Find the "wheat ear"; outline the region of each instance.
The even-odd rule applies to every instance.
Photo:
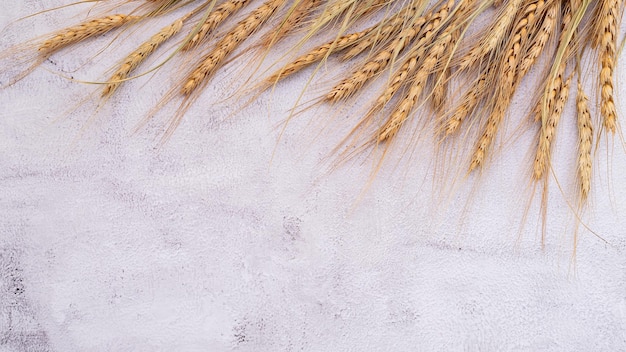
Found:
[[[322,28],[327,24],[344,13],[350,12],[354,15],[354,11],[349,11],[349,9],[353,9],[358,8],[357,1],[367,1],[365,0],[336,0],[334,1],[327,1],[327,4],[324,8],[319,16],[312,22],[311,27],[312,31],[318,30]]]
[[[601,18],[598,20],[601,21],[601,31],[597,33],[600,53],[599,55],[600,73],[601,113],[604,118],[604,127],[611,132],[616,132],[616,126],[617,114],[614,99],[614,85],[613,78],[615,67],[617,51],[616,49],[617,37],[617,23],[619,14],[620,0],[603,0],[602,5]]]
[[[119,86],[123,81],[127,79],[130,73],[136,68],[160,46],[182,29],[185,20],[181,18],[177,20],[173,23],[163,28],[156,34],[137,48],[137,49],[127,56],[123,63],[111,77],[105,86],[102,93],[103,97],[111,95]]]
[[[325,100],[332,102],[337,102],[351,96],[363,86],[370,79],[387,67],[390,61],[408,45],[413,38],[415,38],[421,29],[420,21],[417,20],[411,23],[409,27],[402,30],[396,39],[380,52],[374,56],[374,58],[363,65],[355,71],[347,78],[343,80],[337,85],[325,96]],[[449,0],[429,22],[427,31],[432,33],[436,29],[438,29],[441,21],[446,19],[452,6],[454,6],[454,0]]]
[[[332,51],[339,51],[351,46],[366,35],[367,31],[362,31],[343,36],[334,41],[319,46],[302,55],[273,74],[265,80],[266,84],[271,85],[282,79],[302,70],[310,65],[320,61],[327,57]]]
[[[573,39],[576,35],[577,32],[570,28],[575,24],[572,22],[573,14],[581,7],[581,1],[577,0],[573,0],[566,3],[565,13],[562,20],[561,33],[559,40],[559,46],[564,46],[565,49],[561,58],[555,74],[553,78],[549,77],[546,82],[547,88],[543,98],[539,101],[534,111],[535,115],[535,121],[541,121],[544,114],[547,116],[552,112],[554,105],[554,101],[559,94],[559,90],[563,82],[563,76],[568,63],[567,59],[574,46],[575,41]],[[572,36],[567,43],[570,32]]]
[[[511,27],[521,5],[524,0],[510,0],[500,14],[496,21],[485,33],[481,39],[461,60],[459,66],[460,69],[466,69],[473,65],[475,62],[484,57],[496,49],[498,45],[502,42]]]
[[[211,76],[227,56],[235,50],[241,42],[248,38],[253,33],[274,14],[276,10],[286,2],[286,0],[269,0],[256,9],[244,19],[241,21],[218,42],[210,53],[203,58],[201,62],[187,78],[181,90],[182,94],[186,95],[190,95],[206,78]]]
[[[282,39],[286,36],[305,20],[312,12],[314,10],[321,4],[322,0],[302,0],[295,4],[294,3],[295,8],[289,10],[285,18],[281,21],[276,30],[267,32],[260,41],[262,47],[268,48],[271,45]]]
[[[519,67],[519,75],[524,76],[530,69],[540,55],[552,34],[555,31],[558,15],[560,11],[561,4],[557,1],[550,5],[546,12],[545,17],[539,30],[539,31],[531,43],[530,47],[521,60]]]
[[[420,27],[425,23],[425,18],[421,16],[416,18],[420,13],[423,1],[411,1],[413,2],[386,20],[375,30],[368,33],[369,35],[348,51],[343,57],[344,61],[350,59],[358,55],[364,51],[378,43],[383,43],[393,35],[399,33],[403,26],[412,21],[415,21],[414,26]]]
[[[471,160],[469,171],[476,169],[483,164],[485,156],[494,139],[500,124],[506,113],[509,103],[517,85],[521,79],[516,73],[518,63],[522,55],[522,51],[529,36],[528,32],[534,28],[535,20],[538,13],[541,13],[545,2],[540,0],[535,3],[528,4],[522,12],[522,16],[516,25],[505,56],[504,55],[503,69],[500,76],[502,77],[495,99],[495,106],[493,111],[489,116],[483,133],[479,139],[478,144]]]
[[[577,98],[577,122],[579,139],[578,152],[578,175],[581,201],[584,202],[588,197],[591,185],[592,163],[592,155],[593,129],[590,111],[588,105],[588,99],[583,90],[582,84],[579,81],[578,85]]]
[[[382,142],[394,137],[407,119],[417,102],[422,92],[431,71],[437,64],[440,57],[442,56],[450,42],[452,37],[448,32],[440,40],[431,50],[425,59],[423,64],[413,78],[413,81],[405,97],[393,112],[385,124],[380,130],[378,134],[378,141]]]
[[[433,75],[433,83],[434,85],[432,93],[431,104],[432,108],[435,113],[440,114],[443,110],[445,105],[448,88],[448,82],[451,76],[452,71],[450,67],[448,67],[439,75]]]
[[[488,73],[484,71],[472,85],[470,89],[464,94],[458,107],[453,112],[451,116],[445,124],[445,135],[450,135],[456,132],[465,118],[472,112],[479,102],[482,96],[484,96],[484,92],[487,85]]]
[[[544,176],[547,169],[550,164],[551,148],[556,132],[556,128],[559,122],[561,115],[569,96],[569,87],[571,80],[571,76],[563,84],[559,91],[559,95],[556,101],[553,109],[546,122],[542,127],[539,139],[539,143],[536,154],[533,170],[533,175],[536,180],[540,179]]]
[[[106,33],[131,21],[140,19],[142,17],[122,14],[117,14],[91,20],[72,27],[61,30],[40,45],[38,49],[40,55],[46,57],[61,49],[91,37]]]
[[[439,28],[438,27],[441,18],[435,16],[424,28],[417,40],[412,46],[411,50],[408,54],[399,70],[395,72],[392,78],[387,84],[384,91],[377,99],[370,111],[370,114],[382,109],[389,102],[404,83],[408,77],[412,75],[418,67],[418,62],[422,59],[430,41]],[[474,0],[461,2],[457,11],[458,16],[455,18],[463,20],[467,10],[471,9]],[[448,50],[445,51],[449,56],[453,55],[453,48],[460,35],[458,28],[453,34],[446,46]],[[445,90],[445,79],[440,84],[435,86],[435,91],[433,95],[435,100],[441,98],[441,90]],[[448,26],[453,29],[457,24],[453,23]],[[432,13],[425,17],[430,18]],[[441,37],[447,38],[443,33]],[[450,33],[447,29],[444,33]]]
[[[210,33],[228,18],[252,1],[250,0],[230,0],[221,4],[210,13],[195,35],[181,48],[186,51],[198,46],[207,36]]]

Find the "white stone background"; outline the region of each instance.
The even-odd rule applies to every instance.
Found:
[[[302,75],[246,107],[223,99],[222,89],[240,78],[238,68],[228,67],[212,81],[166,146],[156,149],[167,111],[134,135],[133,128],[167,90],[168,74],[129,82],[102,110],[94,122],[80,133],[94,106],[79,103],[95,86],[70,82],[59,73],[81,79],[95,78],[149,34],[140,32],[116,49],[95,58],[92,66],[79,67],[107,40],[92,41],[77,50],[57,55],[22,81],[0,92],[0,351],[419,351],[442,350],[493,351],[626,351],[626,161],[619,141],[608,153],[605,140],[598,150],[592,198],[583,221],[606,241],[581,228],[575,264],[571,259],[575,219],[563,198],[573,194],[575,123],[566,117],[560,127],[555,166],[564,193],[552,186],[545,248],[541,248],[538,201],[531,204],[524,228],[519,225],[529,197],[528,158],[533,133],[525,134],[495,157],[479,181],[474,175],[460,185],[449,202],[441,204],[441,191],[431,183],[428,158],[418,158],[382,168],[367,192],[362,192],[371,170],[370,162],[352,163],[327,174],[321,171],[326,156],[342,134],[328,129],[318,136],[312,119],[328,127],[332,111],[312,109],[293,119],[278,145],[278,126],[293,105],[307,75]],[[2,49],[80,20],[85,6],[66,9],[7,26],[15,19],[68,1],[0,1]],[[531,90],[523,87],[512,111],[523,109]],[[620,60],[618,85],[626,79],[626,66]],[[4,67],[0,78],[5,84],[11,68]],[[176,71],[171,64],[160,73]],[[77,104],[84,107],[64,114]]]

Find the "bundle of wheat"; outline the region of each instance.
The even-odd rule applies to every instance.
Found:
[[[546,186],[551,166],[551,156],[558,124],[571,93],[575,93],[576,119],[579,132],[577,156],[578,210],[584,205],[591,190],[594,146],[603,135],[615,135],[619,130],[614,91],[614,72],[619,51],[618,33],[624,2],[617,0],[295,0],[141,0],[102,0],[95,3],[90,13],[102,12],[100,16],[67,28],[35,43],[30,68],[11,81],[10,85],[55,53],[93,37],[147,23],[158,17],[179,16],[169,25],[155,32],[153,36],[126,57],[108,80],[102,82],[101,99],[107,99],[124,82],[140,75],[139,66],[166,42],[175,40],[167,60],[178,60],[189,68],[165,96],[163,104],[178,99],[181,105],[164,134],[164,140],[171,136],[189,106],[198,99],[203,89],[219,69],[231,59],[240,58],[235,52],[246,42],[246,50],[254,51],[253,60],[261,59],[285,38],[291,37],[293,59],[254,83],[251,95],[256,96],[310,66],[320,65],[333,55],[351,64],[352,70],[320,97],[321,104],[343,104],[368,90],[369,82],[378,81],[383,89],[346,139],[363,147],[387,146],[419,116],[432,115],[436,140],[456,142],[469,154],[464,169],[470,172],[483,168],[506,117],[511,102],[525,76],[533,69],[541,76],[530,114],[538,133],[532,172],[533,182]],[[581,70],[583,57],[597,59],[599,119],[593,119]],[[308,50],[301,49],[325,37],[329,39]],[[464,128],[472,133],[460,133]]]

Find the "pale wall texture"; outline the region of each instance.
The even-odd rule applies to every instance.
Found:
[[[479,181],[472,177],[460,184],[447,203],[429,176],[431,165],[426,157],[383,168],[364,193],[372,167],[368,158],[324,173],[325,157],[344,132],[330,128],[318,135],[319,123],[327,128],[334,112],[312,109],[294,118],[278,144],[279,124],[293,105],[307,75],[281,86],[245,108],[226,100],[220,89],[231,84],[239,69],[228,68],[210,85],[167,144],[157,150],[159,134],[169,114],[163,113],[134,135],[133,128],[166,91],[166,75],[127,84],[82,131],[95,105],[77,103],[95,88],[71,82],[57,73],[81,79],[97,77],[113,60],[91,69],[76,69],[104,43],[100,41],[78,50],[54,57],[19,83],[0,92],[0,351],[461,351],[626,351],[626,158],[619,141],[609,154],[601,142],[591,204],[583,219],[604,241],[582,228],[575,263],[570,262],[575,219],[557,187],[552,187],[545,249],[541,245],[537,200],[530,206],[524,228],[519,225],[530,195],[527,164],[532,134],[524,135],[492,162]],[[3,48],[79,20],[78,9],[69,9],[8,27],[2,35]],[[574,122],[565,120],[561,126],[556,169],[566,195],[573,193]],[[1,24],[64,1],[0,1]],[[526,88],[512,110],[524,107],[530,92]],[[621,61],[618,82],[626,80],[626,66]],[[131,38],[120,52],[140,42]],[[2,84],[11,73],[3,71]]]

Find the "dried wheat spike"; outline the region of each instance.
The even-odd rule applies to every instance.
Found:
[[[535,107],[534,111],[535,117],[535,121],[541,121],[543,116],[548,116],[552,113],[556,97],[560,94],[560,88],[562,87],[563,79],[568,62],[568,57],[574,48],[576,40],[574,39],[577,33],[575,30],[572,37],[569,42],[565,43],[567,37],[572,25],[572,15],[578,10],[581,5],[581,0],[573,0],[566,4],[565,12],[561,22],[561,34],[559,40],[559,45],[565,45],[565,49],[559,65],[553,78],[549,78],[546,82],[547,88],[546,92],[542,98]]]
[[[344,61],[353,58],[378,43],[383,43],[393,35],[399,33],[403,26],[409,23],[416,27],[420,27],[425,23],[426,18],[418,15],[421,7],[421,1],[413,1],[413,2],[386,20],[379,26],[369,33],[368,37],[361,41],[347,52],[343,57]]]
[[[261,46],[266,48],[282,39],[299,26],[322,2],[322,0],[302,0],[297,3],[294,8],[289,10],[283,21],[281,21],[276,30],[267,32],[261,40]]]
[[[324,9],[318,18],[313,21],[311,28],[319,29],[326,25],[343,14],[349,15],[346,20],[351,21],[359,18],[373,11],[378,9],[382,6],[388,4],[390,0],[335,0],[333,1],[328,1],[328,5]]]
[[[334,1],[328,1],[328,4],[324,8],[320,16],[315,19],[312,24],[310,28],[321,28],[331,21],[338,17],[352,7],[357,7],[355,2],[360,0],[336,0]]]
[[[591,115],[588,106],[588,99],[583,90],[582,84],[579,81],[578,85],[577,98],[577,121],[579,138],[578,153],[578,173],[581,201],[585,201],[588,197],[591,186],[592,162],[593,125],[592,124]]]
[[[550,164],[551,148],[556,132],[556,128],[558,124],[563,110],[569,95],[569,86],[571,81],[571,77],[566,81],[565,81],[560,89],[560,93],[552,112],[548,117],[546,123],[542,125],[533,171],[533,176],[535,180],[539,180],[544,176],[547,169]]]
[[[407,54],[401,67],[393,75],[392,79],[388,82],[384,91],[377,99],[375,103],[370,110],[371,114],[381,109],[388,104],[399,89],[414,72],[418,67],[418,62],[422,60],[430,42],[436,32],[435,28],[438,24],[437,20],[430,22],[420,34],[419,38],[412,46],[411,51]],[[470,0],[461,2],[457,11],[457,20],[463,20],[465,15],[470,10],[475,0]],[[446,55],[453,55],[453,47],[460,35],[459,30],[455,30],[447,46]],[[456,23],[448,24],[448,28],[455,28]],[[448,34],[450,30],[446,30],[444,33]],[[440,37],[447,37],[443,33]],[[444,90],[445,92],[445,84],[442,84]]]
[[[264,81],[264,86],[268,87],[282,79],[287,77],[305,68],[312,64],[320,61],[326,58],[332,52],[337,52],[350,47],[358,43],[364,38],[377,32],[380,28],[385,26],[386,21],[372,26],[362,31],[345,35],[340,37],[337,39],[317,47],[302,55],[273,74]]]
[[[493,111],[489,116],[485,129],[479,139],[478,144],[471,161],[469,171],[474,170],[483,164],[485,156],[494,139],[500,124],[506,113],[509,103],[514,92],[521,79],[516,73],[516,69],[519,61],[523,53],[524,44],[529,38],[529,33],[535,26],[535,20],[537,16],[543,9],[545,5],[544,1],[539,0],[535,3],[529,4],[521,12],[521,16],[515,27],[512,37],[508,45],[508,49],[504,58],[503,67],[499,74],[499,85],[497,89],[498,92],[495,99],[495,106]]]
[[[528,50],[522,59],[519,65],[519,75],[524,76],[530,69],[543,50],[549,39],[555,30],[557,21],[557,18],[560,11],[560,2],[554,2],[547,10],[543,21],[538,33],[533,40]]]
[[[346,35],[341,37],[334,41],[324,44],[313,49],[299,57],[276,72],[266,79],[265,82],[267,85],[271,85],[307,67],[312,64],[320,61],[327,57],[332,51],[340,51],[352,45],[365,36],[368,30]]]
[[[604,118],[604,127],[609,131],[614,133],[616,129],[617,114],[614,99],[614,86],[613,77],[615,68],[617,51],[616,49],[617,37],[617,30],[620,2],[619,0],[602,0],[602,6],[601,17],[599,20],[601,23],[601,32],[597,33],[600,53],[599,56],[600,69],[601,114]]]
[[[470,67],[480,59],[484,57],[496,49],[500,43],[504,40],[510,29],[521,5],[524,0],[510,0],[505,7],[496,21],[485,33],[481,39],[461,60],[459,66],[460,69],[466,69]]]
[[[413,78],[412,83],[405,97],[393,112],[385,124],[380,130],[378,134],[378,141],[381,142],[393,138],[397,133],[407,119],[413,109],[419,98],[427,81],[429,75],[438,62],[440,58],[444,53],[451,40],[452,36],[448,33],[441,38],[429,52],[422,65]]]
[[[440,76],[434,75],[433,80],[434,85],[432,94],[431,103],[433,111],[439,114],[442,112],[445,106],[446,98],[448,90],[448,81],[451,75],[451,70],[448,66]]]
[[[211,52],[203,58],[201,62],[187,78],[180,92],[184,95],[191,95],[205,79],[213,74],[226,57],[236,49],[240,43],[246,39],[274,14],[276,10],[284,4],[287,0],[269,0],[260,6],[240,22],[219,41]]]
[[[40,55],[46,57],[63,48],[79,42],[88,38],[106,33],[131,21],[141,19],[137,16],[131,16],[123,14],[116,14],[100,18],[94,19],[75,26],[64,29],[56,33],[52,37],[41,44],[38,49]]]
[[[162,44],[179,32],[182,28],[184,23],[184,19],[178,19],[173,23],[165,27],[129,55],[127,57],[119,68],[112,76],[109,80],[109,83],[105,85],[102,93],[102,97],[111,95],[119,86],[124,80],[128,78],[129,74],[136,68]]]
[[[332,102],[337,102],[351,96],[357,91],[369,80],[384,69],[385,69],[394,56],[403,51],[410,42],[415,38],[422,28],[417,20],[408,27],[402,30],[396,39],[376,55],[369,61],[356,70],[347,78],[343,80],[337,85],[325,96],[325,100]],[[430,38],[439,28],[441,21],[447,18],[450,10],[454,5],[454,0],[449,0],[434,16],[425,15],[430,18],[425,26],[424,30]]]
[[[183,46],[182,50],[189,50],[198,46],[206,37],[210,33],[228,18],[246,5],[252,1],[250,0],[230,0],[223,3],[210,13],[196,34]]]
[[[449,44],[446,49],[446,51],[438,63],[436,72],[440,72],[431,75],[434,84],[431,101],[431,105],[435,113],[442,117],[440,113],[444,112],[448,89],[448,83],[452,75],[452,70],[450,63],[456,51],[456,46],[461,38],[462,32],[462,27],[459,25],[458,29],[455,21],[450,26],[457,29],[452,32],[452,36]],[[474,1],[470,1],[467,8],[468,12],[472,9]],[[462,11],[457,18],[464,18],[465,11]]]
[[[482,73],[478,79],[464,95],[458,107],[454,111],[449,119],[445,122],[445,135],[447,136],[455,133],[459,128],[464,119],[468,116],[468,114],[474,110],[482,96],[484,95],[484,91],[487,85],[487,81],[488,73]]]
[[[396,93],[407,80],[410,77],[414,74],[419,67],[418,63],[422,60],[426,51],[428,41],[433,38],[433,30],[427,30],[413,46],[411,50],[407,55],[400,69],[394,73],[392,79],[388,82],[384,91],[377,99],[370,111],[371,114],[381,109],[388,104]],[[431,23],[427,27],[432,28]]]

